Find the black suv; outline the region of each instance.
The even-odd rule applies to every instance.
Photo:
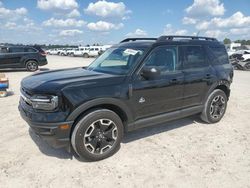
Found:
[[[55,147],[65,147],[73,150],[82,158],[90,160],[99,160],[109,157],[117,151],[125,132],[148,126],[154,125],[200,113],[201,119],[208,123],[215,123],[221,120],[225,112],[230,93],[230,86],[233,76],[233,70],[224,46],[214,38],[186,36],[163,36],[158,38],[130,38],[125,40],[109,49],[86,68],[75,68],[45,72],[36,74],[23,79],[21,85],[21,96],[19,109],[23,119],[27,121],[33,131]]]
[[[0,69],[5,68],[25,68],[29,71],[34,71],[38,70],[39,66],[42,66],[47,64],[46,54],[41,48],[34,46],[35,47],[27,46],[0,46]]]

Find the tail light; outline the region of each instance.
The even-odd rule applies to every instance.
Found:
[[[42,53],[40,50],[40,55],[42,56],[46,56],[46,52],[42,51]]]

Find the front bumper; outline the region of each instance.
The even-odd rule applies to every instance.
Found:
[[[60,148],[64,147],[65,148],[69,148],[70,144],[70,136],[71,128],[73,124],[73,121],[67,122],[36,122],[32,121],[32,116],[35,115],[37,116],[37,113],[29,110],[22,105],[22,101],[21,99],[18,109],[19,107],[20,114],[21,116],[28,124],[35,133],[44,140],[50,145],[55,148]],[[62,125],[67,125],[70,127],[67,129],[61,129],[60,126]]]

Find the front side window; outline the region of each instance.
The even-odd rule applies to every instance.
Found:
[[[143,55],[144,51],[144,49],[140,49],[134,48],[133,49],[129,48],[110,48],[92,63],[88,68],[88,70],[113,74],[117,74],[121,75],[126,74],[134,67],[138,59]]]
[[[199,68],[207,66],[207,63],[204,48],[201,46],[182,46],[183,58],[183,68],[186,69]]]
[[[160,70],[161,74],[162,75],[163,75],[169,72],[173,72],[179,69],[179,65],[177,55],[177,47],[175,46],[160,46],[162,47],[157,47],[157,48],[153,50],[146,60],[144,66],[144,67],[149,68],[157,68]]]

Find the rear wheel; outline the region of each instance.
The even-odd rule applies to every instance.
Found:
[[[105,109],[99,109],[101,110],[96,110],[84,116],[76,125],[73,131],[71,141],[73,147],[75,151],[80,157],[91,161],[95,161],[104,159],[112,155],[119,149],[120,145],[123,135],[123,124],[120,118],[117,114],[112,111]]]
[[[33,72],[37,70],[38,70],[38,63],[35,61],[31,60],[27,62],[26,65],[26,69],[29,71]]]
[[[221,90],[220,89],[216,89],[210,94],[205,104],[204,109],[201,115],[201,119],[206,122],[209,123],[215,123],[220,121],[224,115],[226,110],[227,104],[227,99],[228,101],[226,94]]]

